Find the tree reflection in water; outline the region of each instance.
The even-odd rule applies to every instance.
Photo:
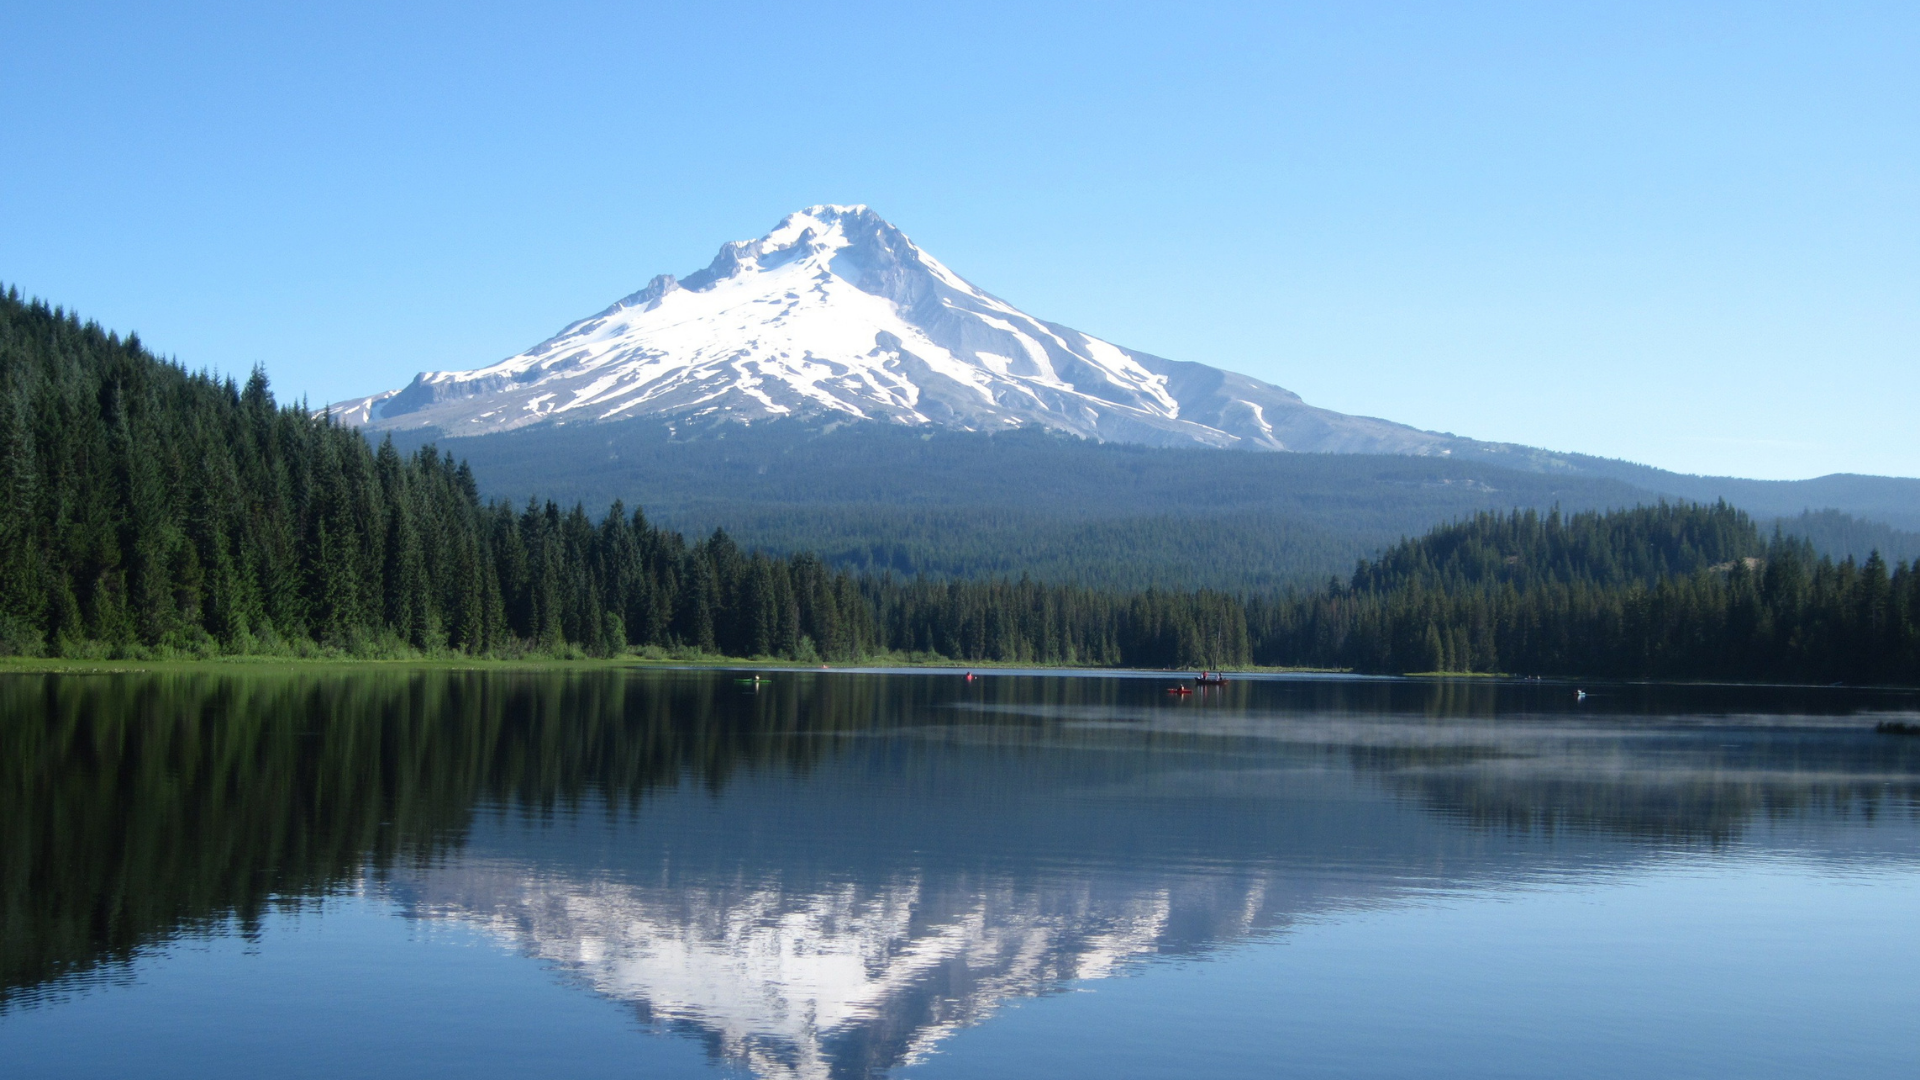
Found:
[[[1639,687],[1598,692],[1584,705],[1554,685],[1321,679],[1239,680],[1185,702],[1163,694],[1164,679],[782,673],[749,692],[723,672],[586,672],[421,671],[219,675],[11,676],[0,680],[0,970],[5,1008],[81,991],[167,939],[256,929],[265,914],[349,889],[379,890],[410,916],[474,924],[658,1023],[703,1038],[716,1056],[768,1076],[873,1075],[909,1060],[1007,1001],[1102,975],[1143,956],[1197,954],[1311,915],[1434,889],[1468,889],[1598,871],[1733,844],[1782,845],[1828,858],[1912,856],[1920,741],[1874,735],[1872,721],[1910,698],[1831,690]]]

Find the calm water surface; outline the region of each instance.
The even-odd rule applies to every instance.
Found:
[[[1888,691],[1599,687],[1582,703],[1563,685],[1252,678],[1182,698],[1160,677],[791,672],[745,687],[730,672],[600,672],[0,677],[0,1072],[7,1076],[1276,1077],[1904,1077],[1920,1072],[1920,739],[1873,733],[1878,719],[1920,719],[1920,696]]]

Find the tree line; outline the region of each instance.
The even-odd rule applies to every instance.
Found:
[[[157,360],[140,345],[9,290],[0,313],[0,650],[27,655],[314,651],[514,653],[671,646],[732,655],[850,658],[876,649],[871,609],[853,577],[804,554],[781,560],[743,552],[721,533],[693,545],[616,505],[596,523],[580,508],[481,502],[470,469],[429,447],[406,456],[300,407],[277,406],[258,369],[242,385]]]
[[[1360,564],[1351,580],[1315,593],[1250,604],[1249,613],[1261,660],[1372,671],[1470,671],[1649,678],[1719,678],[1768,681],[1920,683],[1920,575],[1912,564],[1890,565],[1875,552],[1862,562],[1816,555],[1808,541],[1776,533],[1768,540],[1740,510],[1719,505],[1659,505],[1602,514],[1483,514],[1391,548],[1379,560]]]
[[[1911,565],[1820,557],[1803,541],[1764,537],[1747,516],[1727,506],[1666,505],[1606,513],[1485,513],[1402,543],[1321,589],[1248,595],[1209,590],[1130,590],[996,578],[968,580],[855,576],[805,552],[781,558],[743,549],[722,530],[693,543],[617,503],[596,521],[579,504],[483,502],[470,468],[430,446],[405,454],[302,408],[277,405],[259,369],[244,382],[187,371],[102,328],[10,290],[0,302],[0,651],[21,656],[346,652],[360,655],[625,653],[637,649],[820,662],[899,654],[956,660],[1157,667],[1311,666],[1360,670],[1920,682],[1920,577]]]

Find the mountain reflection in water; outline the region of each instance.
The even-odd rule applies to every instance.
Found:
[[[1910,694],[1743,688],[1621,688],[1577,705],[1561,686],[1322,679],[1239,680],[1188,701],[1164,695],[1165,678],[781,673],[752,693],[721,672],[491,672],[211,676],[12,676],[0,680],[5,875],[2,1010],[82,994],[170,939],[258,925],[268,913],[355,888],[390,896],[409,917],[473,925],[653,1022],[705,1040],[716,1058],[765,1077],[874,1076],[911,1061],[1010,1000],[1047,993],[1151,956],[1197,956],[1308,918],[1433,894],[1616,875],[1655,861],[1736,846],[1846,864],[1912,863],[1920,849],[1920,740],[1873,734],[1873,720],[1914,707]]]

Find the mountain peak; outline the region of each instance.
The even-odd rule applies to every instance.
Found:
[[[820,204],[787,215],[772,230],[758,239],[736,241],[723,245],[709,266],[681,282],[681,286],[699,291],[722,279],[735,277],[742,273],[771,270],[793,260],[813,255],[829,256],[851,249],[855,255],[848,265],[868,269],[876,262],[892,267],[907,259],[919,261],[920,251],[904,233],[863,204],[846,205]]]
[[[1105,440],[1154,444],[1445,454],[1446,438],[1396,425],[1313,409],[1285,390],[1204,365],[1163,360],[1033,317],[965,281],[865,204],[817,204],[789,214],[760,238],[724,243],[707,267],[681,278],[661,273],[641,289],[520,354],[469,372],[421,372],[408,387],[332,406],[343,421],[384,429],[437,428],[446,436],[475,435],[540,423],[608,422],[639,417],[694,416],[743,422],[776,417],[817,417],[992,431],[1034,424]]]
[[[814,222],[832,224],[848,219],[869,220],[883,224],[888,224],[866,204],[814,204],[788,215],[773,231],[777,233],[783,229],[793,228],[797,223]]]
[[[723,252],[729,249],[751,250],[763,254],[784,251],[797,246],[818,245],[833,247],[845,246],[856,235],[878,232],[889,233],[910,244],[899,230],[864,204],[817,204],[789,214],[764,236],[752,241],[737,241],[722,247]]]

